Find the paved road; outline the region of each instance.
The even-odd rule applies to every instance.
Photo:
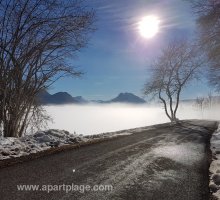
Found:
[[[124,200],[199,200],[208,199],[208,169],[207,142],[215,127],[215,122],[198,121],[194,121],[192,126],[192,122],[183,122],[179,125],[171,126],[168,124],[156,126],[155,128],[151,129],[146,128],[141,131],[128,136],[123,136],[119,138],[97,144],[84,147],[74,150],[64,152],[8,167],[0,170],[0,199],[3,200],[75,200]],[[75,190],[79,184],[81,192],[77,191],[68,192],[62,191],[52,191],[48,193],[44,191],[18,191],[17,185],[32,184],[39,185],[40,189],[46,189],[44,185],[52,185],[54,190],[59,186],[61,190],[73,184]],[[90,191],[82,192],[84,186],[80,185],[90,185],[91,188],[95,185],[102,185],[100,188],[107,187],[105,191]],[[112,190],[108,189],[108,185],[113,186]]]

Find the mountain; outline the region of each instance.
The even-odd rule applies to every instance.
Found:
[[[59,92],[51,95],[51,94],[46,91],[42,91],[38,97],[40,102],[43,104],[68,104],[77,103],[75,104],[87,103],[87,101],[80,96],[74,97],[72,97],[69,93],[65,92]]]
[[[99,104],[106,103],[133,103],[135,104],[146,103],[145,100],[131,93],[121,93],[115,98],[111,100],[107,101],[98,100],[90,101],[85,100],[82,96],[80,96],[72,97],[69,93],[65,92],[60,92],[53,94],[51,94],[44,90],[45,91],[42,91],[38,97],[40,102],[45,105],[50,104],[60,105],[65,104],[84,104],[92,102],[95,103],[101,103]]]
[[[88,101],[81,96],[76,96],[78,97],[74,97],[74,101],[75,100],[79,103],[89,103],[89,101]]]
[[[59,92],[54,94],[52,95],[51,95],[50,99],[50,103],[53,104],[66,104],[73,103],[77,103],[77,102],[71,95],[66,92]]]
[[[96,100],[92,100],[91,103],[100,103],[101,104],[106,103],[110,103],[110,101]]]
[[[41,92],[38,96],[39,102],[42,104],[47,104],[47,102],[49,102],[52,95],[50,94],[45,90],[41,91]]]
[[[143,99],[131,93],[120,93],[117,97],[109,101],[113,103],[119,102],[117,103],[134,103],[136,104],[145,103],[147,102]]]

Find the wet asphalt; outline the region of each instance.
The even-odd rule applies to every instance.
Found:
[[[209,199],[208,178],[208,171],[210,158],[209,141],[211,134],[216,129],[216,122],[212,121],[198,121],[183,121],[177,125],[165,124],[159,125],[149,128],[145,128],[138,132],[99,143],[47,156],[5,168],[0,169],[0,199],[3,200],[96,200],[204,200]],[[39,185],[38,191],[19,191],[17,185]],[[133,132],[131,129],[126,132]],[[98,186],[100,191],[96,191]],[[71,186],[72,191],[69,191]]]

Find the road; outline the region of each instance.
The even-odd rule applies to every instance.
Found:
[[[216,126],[216,122],[210,121],[185,121],[178,125],[163,124],[150,128],[142,129],[142,131],[100,143],[79,148],[44,157],[5,168],[0,169],[0,200],[7,200],[84,200],[187,200],[203,200],[208,199],[209,195],[208,184],[208,169],[209,165],[208,158],[208,143],[210,135],[214,130]],[[39,185],[38,191],[18,191],[18,185]],[[99,191],[93,191],[97,189],[92,187],[99,184]],[[66,192],[65,190],[71,186],[73,191]],[[43,191],[47,188],[52,189],[52,186],[54,191]],[[83,192],[84,187],[87,187],[88,191]]]

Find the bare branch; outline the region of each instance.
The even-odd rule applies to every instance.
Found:
[[[187,86],[190,82],[198,76],[200,69],[204,63],[202,57],[202,56],[198,50],[195,45],[190,45],[187,41],[183,40],[178,40],[180,41],[175,41],[169,44],[163,51],[161,55],[154,64],[152,70],[152,74],[151,79],[147,81],[145,85],[144,90],[145,95],[150,95],[154,97],[158,96],[160,100],[163,104],[165,109],[165,113],[172,122],[177,120],[176,116],[179,105],[180,97],[183,88]],[[169,112],[167,111],[169,107]]]
[[[46,119],[45,115],[41,108],[37,98],[40,92],[54,83],[55,81],[64,76],[79,77],[82,73],[77,71],[73,64],[67,61],[75,56],[80,49],[86,46],[89,33],[94,30],[92,26],[94,19],[94,12],[86,8],[82,1],[78,0],[70,0],[66,1],[60,0],[2,0],[0,3],[0,82],[1,86],[0,91],[0,125],[3,127],[5,136],[21,136],[25,131],[30,122],[36,122],[35,125],[40,121],[36,119]]]

